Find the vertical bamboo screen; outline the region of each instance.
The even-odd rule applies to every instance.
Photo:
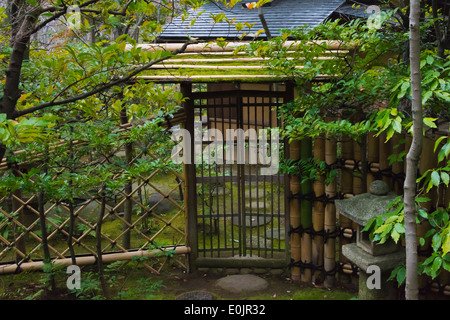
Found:
[[[337,215],[333,199],[344,199],[366,192],[373,180],[383,180],[388,184],[392,192],[398,195],[403,194],[403,185],[406,169],[404,164],[411,142],[410,135],[396,134],[386,143],[386,134],[368,133],[363,142],[357,142],[348,137],[332,138],[320,136],[311,141],[307,140],[301,142],[293,141],[290,145],[290,158],[294,160],[305,159],[309,153],[316,162],[325,162],[327,172],[337,168],[337,178],[325,185],[325,175],[318,176],[312,185],[301,185],[302,177],[290,176],[291,195],[290,199],[291,243],[291,270],[293,279],[322,284],[326,287],[332,287],[336,280],[348,281],[348,275],[357,276],[359,269],[342,255],[342,246],[356,240],[356,223],[341,215]],[[419,276],[419,290],[424,294],[430,291],[450,296],[450,272],[442,270],[441,274],[434,280],[427,276]],[[419,171],[420,174],[437,166],[437,157],[433,150],[436,139],[440,136],[430,136],[425,139]],[[450,188],[433,188],[427,196],[432,200],[422,205],[427,209],[432,211],[438,207],[447,208],[450,203]],[[426,241],[424,245],[418,247],[419,260],[423,260],[432,253],[430,241]],[[424,237],[430,227],[429,223],[425,222],[418,225],[418,237]],[[392,161],[392,155],[404,154],[401,161]],[[364,175],[364,162],[366,170]]]

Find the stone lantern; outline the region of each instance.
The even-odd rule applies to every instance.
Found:
[[[358,224],[356,242],[342,246],[342,254],[360,268],[359,283],[359,298],[364,300],[395,299],[396,290],[393,281],[387,281],[390,274],[393,269],[405,261],[405,254],[404,249],[393,241],[389,240],[382,244],[373,243],[369,238],[369,233],[362,230],[367,223],[373,218],[388,212],[388,205],[395,199],[396,195],[389,192],[389,188],[386,183],[381,180],[377,180],[372,182],[369,188],[370,193],[360,194],[348,199],[335,201],[337,213],[338,213],[350,219]],[[381,284],[381,289],[369,288],[367,279],[378,269],[380,273],[379,283]]]

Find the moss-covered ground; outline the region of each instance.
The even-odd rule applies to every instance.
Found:
[[[358,297],[354,287],[348,286],[337,286],[331,290],[293,281],[286,275],[260,274],[259,276],[268,281],[269,287],[261,292],[244,293],[237,295],[218,289],[214,285],[217,279],[226,275],[215,272],[195,272],[187,274],[175,266],[165,269],[159,274],[153,274],[141,266],[136,268],[136,263],[130,261],[129,263],[106,267],[106,278],[108,282],[107,300],[176,300],[178,296],[186,292],[199,291],[207,291],[213,294],[217,300],[349,300]],[[95,267],[91,266],[82,268],[81,272],[82,280],[81,285],[83,289],[70,293],[66,287],[67,275],[63,269],[55,274],[57,290],[46,295],[44,288],[48,283],[48,276],[40,272],[32,272],[0,276],[0,300],[47,299],[65,300],[84,299],[106,299],[101,295],[100,287]]]

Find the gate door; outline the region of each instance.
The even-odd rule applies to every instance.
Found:
[[[288,224],[285,184],[287,180],[278,170],[278,164],[282,156],[284,143],[278,137],[276,128],[281,128],[281,121],[277,116],[277,109],[288,100],[286,92],[237,90],[233,91],[207,92],[191,93],[191,106],[194,112],[193,132],[195,165],[191,165],[191,171],[195,166],[196,212],[196,225],[197,231],[196,242],[196,252],[195,265],[207,267],[248,266],[284,267],[288,265],[286,229]]]

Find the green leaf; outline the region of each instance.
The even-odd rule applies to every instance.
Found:
[[[403,224],[397,223],[396,225],[395,223],[394,229],[400,234],[404,234],[405,232],[405,228]]]
[[[436,275],[437,277],[438,272],[442,265],[442,258],[440,257],[436,257],[433,262],[432,269]]]
[[[433,185],[435,186],[439,186],[440,182],[440,176],[438,172],[437,171],[433,171],[431,174],[431,180]]]
[[[421,209],[418,209],[418,213],[422,218],[427,219],[428,219],[428,214],[425,210]]]
[[[445,235],[445,239],[443,245],[442,244],[443,255],[445,255],[450,252],[450,236],[448,233],[446,237]],[[449,229],[448,227],[447,230]]]
[[[438,162],[441,162],[446,156],[447,158],[450,153],[450,141],[448,141],[441,149],[438,155]]]
[[[442,241],[441,237],[439,233],[437,233],[433,236],[432,241],[432,247],[434,251],[438,251],[440,249],[442,242]]]
[[[400,237],[400,234],[396,231],[398,230],[394,229],[391,234],[391,237],[395,243],[397,243]]]
[[[394,121],[393,120],[392,126],[394,130],[395,131],[399,133],[401,133],[402,129],[401,122],[401,117],[399,121],[397,119],[400,117],[396,117],[398,118]]]
[[[436,140],[434,148],[434,152],[436,152],[437,147],[438,147],[442,140],[447,138],[449,137],[443,136],[440,137]]]
[[[396,277],[399,287],[405,280],[406,278],[406,268],[403,267],[403,268],[398,269]]]
[[[424,124],[431,128],[437,128],[436,124],[433,122],[437,120],[437,118],[431,118],[427,117],[423,119]]]
[[[424,246],[425,244],[425,239],[422,237],[420,237],[419,242],[421,246]]]
[[[440,175],[441,177],[442,182],[448,187],[450,178],[449,174],[443,171],[442,171]]]
[[[445,260],[441,261],[443,262],[443,265],[442,265],[445,270],[450,272],[450,263]]]
[[[417,203],[428,202],[431,200],[430,198],[426,197],[416,197],[415,200]]]

